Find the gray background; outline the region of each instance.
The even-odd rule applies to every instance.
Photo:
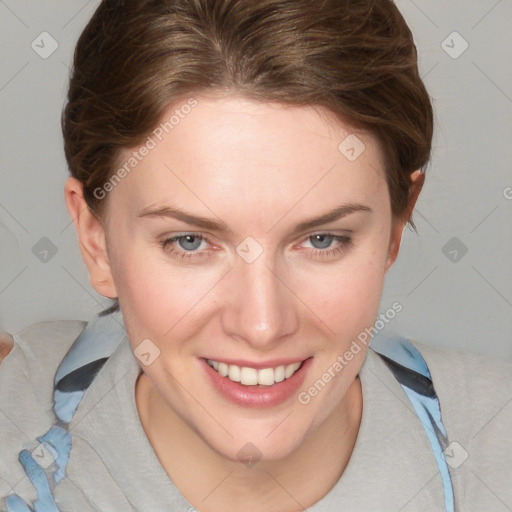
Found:
[[[399,258],[389,273],[381,305],[382,313],[398,300],[404,309],[386,328],[434,345],[466,349],[512,361],[512,65],[512,0],[400,0],[396,2],[412,30],[420,55],[420,71],[433,100],[436,119],[433,158],[427,170],[427,179],[414,216],[419,235],[406,229]],[[0,146],[0,328],[12,333],[37,321],[59,319],[88,319],[111,303],[93,291],[63,199],[63,186],[68,173],[63,154],[59,117],[65,97],[68,68],[77,38],[99,2],[79,0],[0,0],[1,67],[0,84],[1,133]],[[59,46],[47,57],[54,44]]]

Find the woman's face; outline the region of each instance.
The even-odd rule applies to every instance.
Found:
[[[195,101],[173,105],[162,119],[163,124],[176,114],[166,130],[158,127],[146,144],[125,152],[120,167],[134,157],[130,171],[109,193],[105,227],[111,272],[132,348],[140,359],[143,370],[164,403],[217,452],[235,461],[239,449],[249,442],[255,445],[266,460],[277,459],[289,454],[338,407],[364,361],[365,347],[305,405],[299,398],[339,359],[363,330],[375,324],[385,273],[395,256],[404,224],[392,225],[390,201],[379,147],[371,137],[354,132],[319,108],[262,104],[236,97],[195,96]],[[289,379],[270,385],[283,377],[283,370],[276,367],[306,361]],[[218,374],[206,361],[220,362],[219,370],[246,383],[237,383]],[[312,220],[330,216],[314,225]],[[260,375],[262,385],[253,384]]]

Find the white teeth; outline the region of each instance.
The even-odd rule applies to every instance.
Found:
[[[229,369],[228,374],[229,379],[235,382],[240,382],[241,380],[241,368],[235,365],[229,365]]]
[[[220,375],[224,377],[228,375],[228,368],[229,368],[227,364],[220,362],[219,363],[218,370],[217,370]]]
[[[257,370],[253,368],[243,367],[240,369],[241,379],[241,384],[249,386],[250,385],[254,385],[258,384],[258,370]]]
[[[274,376],[275,382],[282,382],[284,379],[285,381],[285,366],[283,365],[279,365],[274,371]]]
[[[260,385],[269,386],[289,378],[297,371],[301,364],[301,362],[285,365],[281,365],[275,368],[267,368],[258,370],[250,367],[240,367],[236,365],[230,365],[217,361],[207,360],[207,363],[219,373],[223,377],[227,377],[231,380],[242,384],[248,386]]]
[[[271,368],[268,368],[264,369],[260,369],[258,372],[258,376],[257,378],[258,384],[262,385],[266,385],[268,386],[274,384],[274,370]]]
[[[298,368],[297,363],[292,364],[288,365],[287,364],[285,371],[285,378],[289,378],[296,370]]]

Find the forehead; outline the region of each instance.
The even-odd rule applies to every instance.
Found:
[[[118,186],[112,191],[110,200],[135,212],[152,205],[162,205],[169,201],[180,207],[192,206],[197,211],[211,214],[215,207],[231,215],[242,208],[258,216],[268,212],[279,217],[282,208],[290,210],[295,203],[306,209],[332,197],[332,205],[344,199],[353,202],[367,198],[385,183],[380,147],[370,134],[353,130],[324,108],[312,106],[292,106],[275,103],[261,103],[237,96],[218,97],[198,95],[175,103],[167,109],[152,133],[142,146],[123,151],[120,161],[122,166],[132,158],[134,166]]]

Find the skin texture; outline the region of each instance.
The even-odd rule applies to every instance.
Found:
[[[4,332],[0,332],[0,363],[6,358],[11,351],[13,347],[13,341],[10,335]]]
[[[299,403],[296,395],[276,407],[252,409],[231,403],[218,394],[204,374],[199,358],[237,358],[258,362],[279,358],[314,359],[300,391],[309,389],[377,316],[385,274],[396,258],[406,220],[393,219],[380,149],[370,134],[356,133],[367,149],[352,163],[337,148],[353,130],[322,108],[258,103],[234,95],[196,95],[197,104],[104,199],[108,206],[102,223],[85,207],[80,182],[70,177],[65,186],[66,203],[78,234],[81,251],[95,291],[106,297],[118,297],[132,349],[148,338],[161,352],[138,379],[135,392],[141,423],[164,468],[188,501],[201,511],[239,510],[294,511],[312,505],[329,491],[341,475],[352,453],[359,427],[363,403],[358,372],[367,352],[363,349],[307,406]],[[227,224],[232,233],[220,233],[168,218],[138,218],[142,210],[168,205]],[[371,208],[371,212],[354,212],[338,220],[294,234],[291,229],[301,221],[323,214],[342,204],[356,203]],[[249,264],[235,250],[250,235],[264,252]],[[262,455],[257,464],[249,468],[238,459],[237,452],[250,441]],[[413,172],[408,219],[424,180],[422,172]],[[181,239],[164,248],[159,243],[170,236],[199,233],[208,240],[201,243]],[[344,247],[338,240],[315,240],[314,235],[324,233],[350,237],[352,244]],[[180,259],[171,252],[203,252],[203,257]],[[121,164],[138,148],[131,148],[122,154]],[[178,102],[161,119],[168,119]],[[324,253],[341,247],[339,254]]]

